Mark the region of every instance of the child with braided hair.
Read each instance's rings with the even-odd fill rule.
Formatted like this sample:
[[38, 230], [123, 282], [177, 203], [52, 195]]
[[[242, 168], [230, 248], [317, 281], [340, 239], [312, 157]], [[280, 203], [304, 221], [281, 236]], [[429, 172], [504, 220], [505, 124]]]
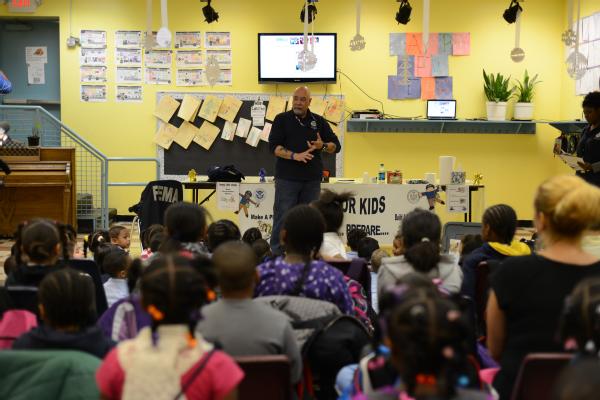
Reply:
[[199, 335], [194, 336], [195, 327], [200, 317], [198, 309], [207, 302], [207, 285], [202, 275], [191, 266], [188, 258], [168, 255], [154, 257], [143, 273], [141, 280], [141, 303], [153, 319], [150, 327], [143, 328], [135, 339], [127, 340], [119, 344], [117, 348], [110, 352], [100, 367], [96, 376], [99, 389], [104, 399], [129, 399], [133, 398], [156, 399], [172, 399], [184, 396], [188, 399], [236, 399], [236, 388], [245, 375], [230, 357], [215, 349]]

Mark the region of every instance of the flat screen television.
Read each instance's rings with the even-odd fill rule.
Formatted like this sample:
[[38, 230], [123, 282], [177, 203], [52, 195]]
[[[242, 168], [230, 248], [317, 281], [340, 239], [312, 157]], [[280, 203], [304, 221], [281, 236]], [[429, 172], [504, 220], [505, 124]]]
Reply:
[[[317, 60], [316, 67], [309, 71], [302, 71], [298, 64], [298, 55], [304, 48], [304, 35], [300, 33], [258, 33], [258, 82], [336, 82], [337, 54], [337, 38], [336, 33], [314, 33], [314, 50]], [[308, 35], [310, 40], [313, 35]], [[310, 51], [310, 42], [308, 47]]]

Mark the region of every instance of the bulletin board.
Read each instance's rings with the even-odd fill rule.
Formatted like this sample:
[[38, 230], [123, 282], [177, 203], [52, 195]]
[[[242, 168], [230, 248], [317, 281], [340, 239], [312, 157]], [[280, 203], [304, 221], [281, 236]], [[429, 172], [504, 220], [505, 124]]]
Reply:
[[[163, 147], [157, 146], [157, 151], [160, 162], [161, 179], [172, 179], [182, 181], [186, 180], [189, 170], [194, 169], [198, 175], [205, 175], [210, 167], [216, 165], [220, 166], [232, 164], [246, 176], [257, 176], [260, 168], [265, 168], [268, 177], [274, 175], [276, 158], [269, 150], [269, 144], [261, 140], [256, 148], [246, 144], [246, 138], [236, 137], [231, 141], [222, 139], [219, 134], [209, 150], [206, 150], [194, 142], [186, 149], [174, 142], [167, 151]], [[191, 95], [202, 101], [208, 95], [219, 97], [232, 96], [242, 101], [242, 105], [234, 121], [238, 122], [240, 118], [251, 119], [251, 108], [257, 100], [262, 100], [264, 105], [268, 107], [269, 97], [275, 94], [258, 93], [250, 94], [207, 92], [158, 92], [157, 97], [157, 105], [163, 97], [168, 95], [180, 102], [185, 95]], [[342, 146], [341, 152], [336, 154], [322, 154], [324, 167], [331, 172], [331, 176], [343, 176], [344, 122], [338, 124], [338, 138]], [[178, 127], [183, 123], [183, 119], [179, 118], [176, 111], [174, 116], [169, 120], [169, 124]], [[218, 117], [214, 124], [222, 131], [226, 121]], [[198, 128], [204, 120], [197, 116], [192, 124]], [[162, 123], [157, 118], [157, 131]], [[344, 96], [327, 96], [342, 99]]]

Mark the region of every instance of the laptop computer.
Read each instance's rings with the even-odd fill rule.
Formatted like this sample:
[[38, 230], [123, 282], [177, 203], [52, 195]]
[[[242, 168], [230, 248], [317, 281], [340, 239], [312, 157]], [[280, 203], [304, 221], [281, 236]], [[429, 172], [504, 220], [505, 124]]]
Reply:
[[456, 100], [427, 100], [427, 120], [456, 120]]

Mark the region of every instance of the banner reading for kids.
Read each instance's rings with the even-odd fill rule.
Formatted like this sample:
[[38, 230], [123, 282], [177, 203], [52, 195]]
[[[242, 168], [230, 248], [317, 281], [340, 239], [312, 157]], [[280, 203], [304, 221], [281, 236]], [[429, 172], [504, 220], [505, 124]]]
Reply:
[[[341, 184], [323, 184], [322, 189], [326, 188], [338, 192], [349, 191], [355, 194], [344, 206], [344, 221], [340, 233], [344, 241], [348, 230], [354, 228], [363, 229], [370, 236], [378, 240], [380, 244], [391, 245], [399, 227], [401, 221], [406, 214], [416, 208], [429, 209], [428, 197], [423, 194], [427, 192], [425, 185], [391, 185], [363, 184], [359, 185]], [[271, 236], [273, 220], [274, 185], [267, 183], [262, 184], [240, 184], [239, 228], [243, 232], [252, 227], [258, 227], [265, 239]]]

